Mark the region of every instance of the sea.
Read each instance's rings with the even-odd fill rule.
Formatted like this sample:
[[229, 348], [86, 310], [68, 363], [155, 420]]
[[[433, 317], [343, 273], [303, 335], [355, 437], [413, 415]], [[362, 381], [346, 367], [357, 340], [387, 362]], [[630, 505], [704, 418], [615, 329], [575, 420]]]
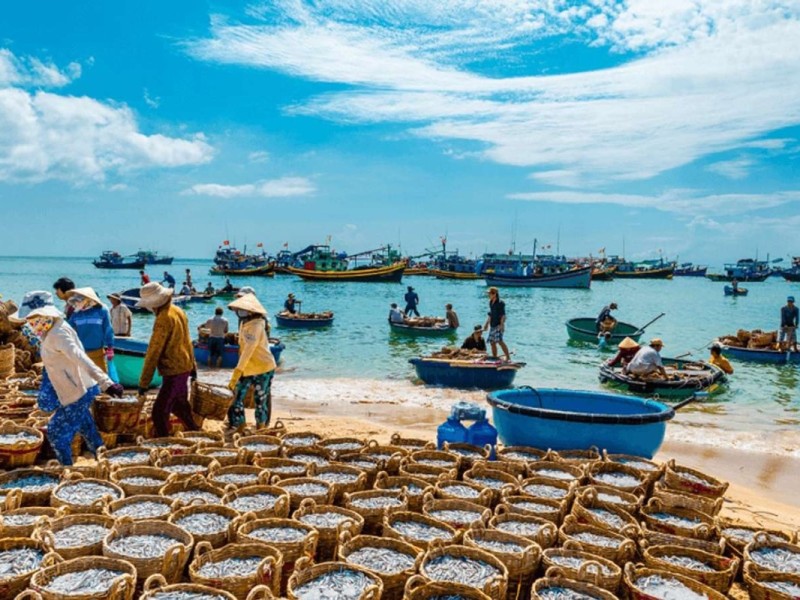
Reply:
[[[334, 311], [333, 327], [322, 330], [284, 330], [273, 324], [273, 335], [285, 343], [279, 379], [308, 398], [318, 395], [445, 407], [453, 400], [464, 399], [482, 402], [483, 392], [447, 392], [429, 388], [417, 382], [409, 359], [465, 339], [475, 325], [485, 323], [488, 307], [485, 281], [438, 280], [430, 277], [407, 277], [400, 283], [358, 283], [306, 282], [290, 274], [272, 277], [233, 278], [234, 286], [251, 285], [271, 315], [280, 311], [290, 291], [302, 302], [302, 312]], [[593, 282], [590, 290], [552, 289], [500, 289], [507, 310], [506, 340], [515, 360], [526, 362], [514, 384], [601, 391], [597, 365], [610, 356], [594, 347], [569, 342], [565, 322], [574, 317], [593, 317], [611, 301], [618, 303], [617, 320], [640, 326], [665, 313], [647, 329], [643, 340], [658, 336], [664, 340], [663, 356], [707, 359], [709, 344], [717, 337], [744, 329], [777, 330], [780, 309], [789, 294], [800, 296], [800, 285], [777, 278], [742, 285], [750, 290], [746, 297], [724, 297], [722, 284], [703, 278], [677, 277], [672, 280], [620, 280]], [[669, 431], [673, 439], [800, 456], [800, 365], [777, 366], [732, 361], [735, 371], [723, 389], [702, 403], [694, 403], [680, 410]], [[92, 286], [101, 296], [140, 286], [138, 270], [97, 270], [88, 258], [0, 257], [0, 295], [18, 302], [27, 290], [50, 290], [57, 277], [68, 276], [79, 286]], [[404, 307], [403, 296], [410, 284], [419, 295], [422, 315], [443, 316], [446, 303], [452, 303], [462, 325], [454, 340], [406, 337], [391, 333], [386, 319], [392, 301]], [[224, 277], [209, 275], [211, 260], [176, 259], [172, 266], [150, 266], [147, 270], [153, 281], [159, 281], [165, 268], [181, 283], [186, 268], [190, 268], [196, 288], [224, 286]], [[193, 330], [213, 315], [216, 303], [192, 303], [186, 308]], [[147, 340], [152, 327], [153, 316], [134, 315], [133, 337]]]

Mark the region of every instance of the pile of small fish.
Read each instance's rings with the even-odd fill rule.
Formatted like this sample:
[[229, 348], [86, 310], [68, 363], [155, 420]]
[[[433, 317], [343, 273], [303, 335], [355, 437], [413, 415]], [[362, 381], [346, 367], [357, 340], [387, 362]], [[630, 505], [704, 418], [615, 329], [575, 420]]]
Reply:
[[536, 536], [544, 526], [537, 523], [511, 520], [508, 520], [497, 524], [496, 529], [504, 532], [527, 537]]
[[359, 600], [367, 588], [375, 584], [374, 580], [366, 574], [348, 568], [342, 568], [329, 571], [295, 588], [294, 595], [297, 600]]
[[249, 557], [240, 557], [224, 559], [217, 562], [207, 562], [198, 570], [198, 574], [202, 577], [212, 579], [231, 577], [248, 577], [253, 576], [256, 572], [260, 563], [264, 561], [264, 557], [253, 556]]
[[348, 516], [334, 512], [322, 512], [318, 513], [310, 513], [299, 517], [299, 521], [317, 528], [324, 529], [334, 529], [338, 527], [341, 522], [351, 520]]
[[402, 505], [403, 501], [399, 498], [391, 496], [372, 496], [374, 497], [355, 498], [351, 500], [351, 505], [358, 508], [367, 509], [379, 509], [397, 507]]
[[549, 505], [538, 502], [525, 500], [518, 501], [514, 501], [513, 506], [517, 507], [517, 508], [535, 513], [548, 513], [553, 511], [555, 508]]
[[186, 474], [192, 474], [202, 472], [208, 468], [200, 464], [187, 463], [189, 464], [178, 464], [165, 466], [161, 467], [166, 471], [171, 473]]
[[240, 496], [229, 502], [227, 505], [243, 514], [250, 511], [256, 512], [269, 509], [274, 507], [278, 497], [274, 495], [266, 493], [254, 494]]
[[503, 458], [510, 460], [516, 461], [527, 462], [532, 462], [542, 460], [541, 456], [534, 454], [521, 451], [510, 451], [502, 453]]
[[444, 510], [437, 510], [429, 511], [429, 516], [456, 527], [463, 527], [468, 526], [481, 519], [481, 514], [475, 511], [443, 509]]
[[120, 483], [128, 486], [143, 487], [149, 487], [164, 486], [165, 481], [157, 478], [144, 476], [132, 476], [120, 480]]
[[26, 431], [21, 431], [14, 433], [6, 433], [0, 434], [0, 445], [5, 446], [12, 446], [21, 442], [28, 444], [33, 444], [41, 442], [38, 436]]
[[34, 548], [22, 547], [8, 550], [0, 551], [0, 580], [11, 577], [17, 576], [25, 573], [29, 573], [38, 569], [44, 555], [42, 551]]
[[767, 546], [755, 549], [750, 552], [750, 557], [758, 566], [771, 571], [796, 574], [800, 573], [800, 554], [784, 548]]
[[703, 594], [696, 592], [675, 578], [660, 576], [662, 575], [652, 575], [638, 578], [634, 583], [635, 586], [650, 596], [667, 600], [707, 600], [707, 597]]
[[493, 566], [482, 561], [470, 558], [446, 554], [430, 560], [424, 565], [423, 570], [428, 577], [435, 581], [449, 581], [481, 589], [490, 579], [501, 575], [500, 571]]
[[353, 564], [363, 567], [369, 570], [384, 574], [397, 574], [414, 568], [415, 560], [413, 556], [389, 548], [375, 547], [364, 547], [353, 552], [347, 556], [346, 561]]
[[268, 469], [271, 473], [275, 474], [292, 475], [303, 475], [306, 471], [306, 467], [298, 465], [286, 465], [282, 466], [270, 467]]
[[415, 460], [416, 463], [428, 466], [440, 468], [451, 469], [455, 467], [456, 465], [455, 461], [444, 460], [440, 459], [425, 459], [421, 458]]
[[30, 493], [49, 491], [55, 488], [59, 482], [59, 476], [52, 474], [33, 474], [19, 477], [9, 481], [0, 484], [0, 489], [21, 489], [26, 492], [32, 492]]
[[623, 488], [632, 488], [641, 485], [642, 481], [630, 474], [618, 471], [608, 471], [594, 474], [593, 479], [600, 483], [614, 487]]
[[620, 542], [613, 538], [591, 532], [577, 532], [569, 535], [577, 541], [591, 545], [610, 548], [615, 548], [619, 546]]
[[576, 476], [571, 473], [567, 471], [557, 469], [549, 468], [541, 469], [535, 471], [536, 476], [547, 478], [567, 481], [576, 479]]
[[76, 524], [54, 532], [54, 544], [56, 548], [73, 548], [96, 544], [100, 541], [112, 530], [101, 525], [93, 524]]
[[492, 552], [515, 554], [522, 552], [525, 548], [520, 544], [513, 542], [495, 540], [479, 537], [473, 539], [477, 546], [485, 550]]
[[184, 516], [175, 522], [176, 525], [195, 535], [204, 535], [221, 532], [227, 529], [230, 525], [231, 519], [223, 515], [211, 512], [205, 513], [199, 512]]
[[232, 450], [221, 449], [217, 449], [212, 452], [208, 453], [209, 456], [213, 458], [233, 458], [237, 456], [237, 452]]
[[658, 470], [658, 466], [649, 462], [638, 460], [632, 458], [620, 457], [615, 458], [615, 462], [631, 467], [640, 471], [650, 472], [654, 472]]
[[407, 484], [402, 485], [400, 484], [394, 484], [390, 486], [383, 488], [387, 491], [401, 492], [405, 488], [406, 493], [411, 496], [419, 496], [426, 490], [415, 483], [410, 482]]
[[2, 522], [4, 526], [28, 526], [34, 524], [37, 519], [41, 518], [41, 515], [39, 515], [28, 513], [19, 513], [15, 514], [7, 514], [2, 516]]
[[688, 481], [694, 484], [698, 484], [706, 486], [715, 486], [716, 484], [708, 479], [700, 477], [692, 473], [685, 471], [681, 471], [677, 473], [680, 478]]
[[[586, 559], [578, 557], [558, 554], [549, 556], [550, 561], [557, 565], [569, 568], [577, 571], [586, 561]], [[600, 564], [603, 575], [609, 576], [614, 573], [605, 565]]]
[[449, 540], [452, 535], [448, 530], [412, 520], [405, 521], [398, 520], [393, 523], [391, 527], [401, 535], [409, 539], [429, 542], [435, 539]]
[[48, 592], [69, 595], [80, 595], [85, 596], [105, 593], [110, 589], [116, 579], [123, 575], [123, 572], [106, 569], [93, 568], [83, 571], [71, 572], [56, 576], [44, 587]]
[[213, 475], [212, 479], [217, 482], [223, 484], [233, 484], [238, 486], [253, 485], [258, 483], [258, 474], [240, 473], [224, 473], [222, 474], [217, 474]]
[[131, 465], [144, 464], [148, 462], [150, 458], [149, 452], [143, 451], [125, 451], [108, 457], [108, 461], [112, 464], [127, 465]]
[[472, 481], [487, 488], [498, 490], [509, 484], [506, 482], [501, 480], [488, 477], [484, 476], [473, 476]]
[[328, 495], [329, 488], [319, 483], [307, 482], [303, 483], [282, 483], [281, 486], [284, 490], [291, 494], [308, 497]]
[[164, 556], [169, 548], [181, 542], [171, 537], [164, 535], [141, 534], [115, 538], [108, 545], [111, 550], [118, 554], [134, 558], [148, 559]]
[[456, 447], [458, 448], [450, 447], [448, 450], [453, 453], [469, 458], [481, 459], [485, 456], [480, 451], [468, 448], [464, 448]]
[[702, 522], [699, 518], [691, 518], [670, 513], [664, 512], [659, 512], [655, 513], [650, 513], [649, 516], [662, 522], [668, 524], [685, 528], [691, 528]]
[[330, 472], [322, 473], [315, 475], [315, 478], [331, 484], [350, 484], [358, 481], [358, 475], [350, 473], [332, 471]]
[[267, 542], [273, 542], [286, 543], [299, 542], [304, 540], [308, 533], [305, 529], [279, 526], [277, 527], [264, 527], [252, 530], [247, 536]]
[[333, 452], [348, 452], [357, 451], [361, 449], [363, 445], [357, 442], [338, 442], [336, 443], [328, 444], [324, 447]]
[[378, 463], [365, 459], [355, 459], [353, 460], [347, 460], [346, 464], [367, 470], [367, 471], [371, 471], [376, 469]]
[[568, 491], [561, 488], [544, 484], [528, 484], [522, 488], [522, 491], [527, 494], [536, 497], [550, 499], [561, 499], [567, 497]]
[[607, 503], [612, 504], [627, 504], [627, 502], [620, 496], [611, 493], [603, 492], [598, 492], [597, 497], [598, 501]]
[[317, 436], [285, 436], [282, 441], [284, 446], [297, 447], [308, 447], [316, 445], [321, 439]]
[[663, 561], [664, 561], [674, 565], [697, 571], [708, 572], [713, 572], [716, 570], [703, 562], [690, 556], [682, 555], [663, 555], [658, 557]]
[[612, 528], [617, 529], [624, 527], [626, 523], [623, 518], [608, 510], [602, 508], [595, 507], [586, 509], [598, 519]]
[[313, 454], [297, 454], [292, 457], [292, 460], [296, 460], [300, 462], [307, 463], [313, 463], [319, 467], [325, 467], [330, 466], [330, 461], [323, 457]]
[[110, 496], [114, 499], [118, 499], [120, 496], [117, 490], [109, 486], [93, 482], [79, 481], [64, 486], [59, 489], [55, 494], [59, 499], [66, 503], [74, 505], [87, 506], [106, 496]]
[[480, 493], [476, 490], [466, 485], [456, 483], [451, 485], [445, 485], [441, 486], [442, 491], [447, 493], [449, 495], [461, 498], [478, 498]]
[[258, 443], [254, 442], [252, 443], [243, 444], [242, 447], [251, 452], [258, 453], [273, 453], [278, 451], [279, 448], [280, 447], [274, 444], [262, 443]]
[[188, 504], [196, 500], [209, 504], [219, 503], [221, 497], [211, 492], [197, 489], [189, 490], [174, 492], [168, 496], [170, 498], [186, 504]]
[[770, 588], [794, 598], [800, 597], [800, 584], [788, 581], [775, 580], [777, 581], [765, 581], [761, 583]]
[[142, 501], [128, 504], [118, 508], [114, 512], [114, 517], [130, 517], [135, 520], [146, 519], [156, 519], [169, 514], [171, 510], [170, 506], [165, 503], [150, 501]]
[[597, 597], [592, 595], [580, 592], [572, 588], [553, 585], [538, 590], [537, 595], [543, 600], [597, 600]]

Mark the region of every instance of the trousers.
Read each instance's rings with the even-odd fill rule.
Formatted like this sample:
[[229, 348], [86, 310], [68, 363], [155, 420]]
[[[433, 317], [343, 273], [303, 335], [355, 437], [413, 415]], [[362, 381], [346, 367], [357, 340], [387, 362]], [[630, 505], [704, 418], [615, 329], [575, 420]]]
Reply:
[[274, 371], [253, 376], [241, 377], [237, 383], [234, 393], [234, 400], [228, 412], [229, 426], [236, 428], [246, 423], [244, 401], [250, 387], [253, 386], [254, 390], [255, 416], [257, 426], [264, 426], [269, 423], [271, 414], [271, 384]]
[[94, 385], [75, 403], [57, 408], [51, 417], [47, 429], [47, 438], [58, 460], [62, 465], [69, 466], [73, 465], [72, 442], [76, 434], [80, 434], [84, 439], [89, 450], [93, 453], [104, 444], [90, 410], [91, 405], [100, 390]]
[[195, 431], [199, 429], [194, 420], [192, 411], [188, 399], [188, 381], [191, 373], [187, 372], [178, 375], [162, 377], [163, 381], [152, 409], [152, 417], [157, 437], [164, 437], [169, 435], [169, 414], [175, 414], [184, 424], [189, 431]]

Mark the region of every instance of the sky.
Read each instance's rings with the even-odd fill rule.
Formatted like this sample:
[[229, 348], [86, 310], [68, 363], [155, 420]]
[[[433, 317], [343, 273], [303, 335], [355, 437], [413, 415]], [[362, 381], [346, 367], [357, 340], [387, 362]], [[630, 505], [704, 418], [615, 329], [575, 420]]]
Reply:
[[147, 247], [182, 257], [211, 257], [223, 239], [250, 248], [261, 242], [270, 251], [330, 241], [337, 250], [356, 252], [395, 243], [411, 256], [437, 246], [441, 237], [463, 254], [532, 250], [533, 243], [571, 255], [622, 254], [633, 260], [663, 256], [717, 264], [748, 256], [800, 255], [800, 0], [491, 0], [277, 0], [251, 3], [189, 0], [10, 4], [0, 18], [0, 206], [3, 222], [0, 255], [95, 255], [108, 248], [127, 253]]

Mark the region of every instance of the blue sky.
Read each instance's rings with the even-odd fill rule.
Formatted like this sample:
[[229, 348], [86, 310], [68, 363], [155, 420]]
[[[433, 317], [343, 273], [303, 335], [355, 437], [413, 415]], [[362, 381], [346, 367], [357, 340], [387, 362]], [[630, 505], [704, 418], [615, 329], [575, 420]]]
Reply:
[[443, 236], [463, 253], [508, 250], [515, 229], [517, 249], [528, 250], [534, 238], [577, 256], [602, 248], [637, 259], [665, 254], [715, 264], [757, 253], [774, 257], [800, 253], [800, 210], [800, 5], [794, 0], [593, 0], [589, 1], [473, 0], [281, 0], [249, 4], [187, 0], [62, 3], [8, 5], [0, 22], [0, 207], [14, 228], [4, 228], [2, 254], [91, 255], [110, 247], [125, 252], [148, 246], [186, 257], [210, 256], [223, 238], [277, 250], [287, 241], [294, 249], [332, 236], [334, 247], [355, 252], [392, 242], [415, 254]]

